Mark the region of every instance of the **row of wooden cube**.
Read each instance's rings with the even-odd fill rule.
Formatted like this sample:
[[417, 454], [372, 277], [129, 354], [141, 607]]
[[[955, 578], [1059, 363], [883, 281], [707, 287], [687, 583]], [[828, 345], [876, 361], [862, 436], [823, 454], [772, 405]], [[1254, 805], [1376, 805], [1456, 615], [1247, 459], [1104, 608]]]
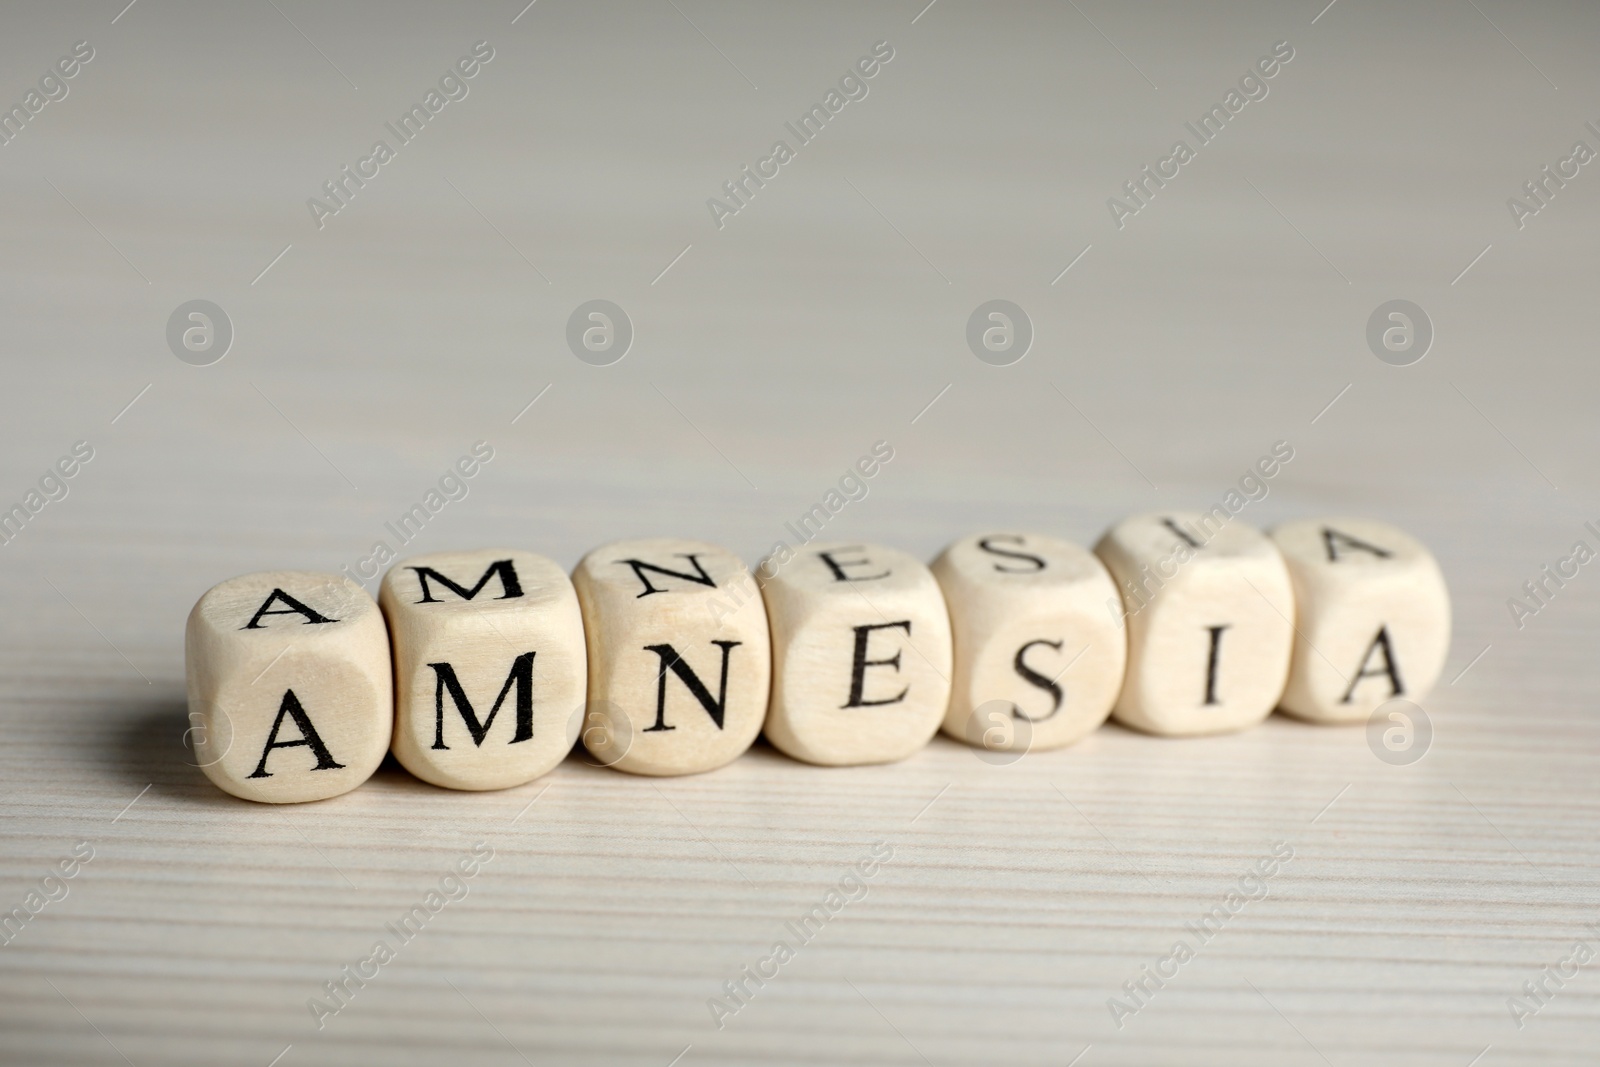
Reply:
[[1448, 594], [1438, 566], [1424, 545], [1392, 526], [1360, 519], [1294, 521], [1265, 534], [1217, 512], [1139, 515], [1115, 525], [1091, 551], [1054, 537], [1018, 532], [979, 534], [955, 542], [929, 567], [901, 550], [870, 544], [781, 545], [751, 573], [733, 552], [698, 541], [660, 539], [614, 542], [589, 553], [569, 576], [550, 559], [521, 549], [439, 553], [399, 562], [384, 577], [378, 602], [343, 576], [284, 571], [244, 575], [208, 590], [189, 615], [186, 645], [189, 701], [198, 762], [222, 790], [254, 801], [295, 802], [333, 797], [366, 781], [389, 750], [416, 777], [456, 790], [515, 787], [551, 770], [581, 740], [596, 761], [638, 774], [675, 775], [708, 771], [739, 757], [761, 733], [790, 757], [826, 766], [887, 762], [913, 755], [940, 729], [982, 749], [1055, 748], [1077, 741], [1110, 716], [1150, 734], [1187, 735], [1237, 730], [1259, 722], [1275, 708], [1315, 722], [1363, 721], [1385, 699], [1425, 694], [1443, 667], [1451, 630]]

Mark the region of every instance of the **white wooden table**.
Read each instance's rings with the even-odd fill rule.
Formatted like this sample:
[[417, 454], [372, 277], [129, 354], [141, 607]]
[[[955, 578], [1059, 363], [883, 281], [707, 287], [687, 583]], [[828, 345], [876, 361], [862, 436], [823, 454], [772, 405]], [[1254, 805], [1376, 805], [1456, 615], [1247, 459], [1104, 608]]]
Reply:
[[[82, 39], [95, 54], [0, 152], [5, 414], [0, 421], [0, 501], [9, 508], [81, 439], [95, 455], [0, 551], [0, 909], [15, 908], [80, 841], [94, 856], [0, 951], [0, 1062], [11, 1064], [859, 1063], [1588, 1064], [1600, 1034], [1600, 976], [1541, 979], [1581, 941], [1600, 948], [1594, 702], [1600, 581], [1586, 566], [1518, 629], [1506, 603], [1599, 519], [1594, 350], [1598, 178], [1585, 166], [1519, 227], [1506, 201], [1600, 125], [1600, 10], [1582, 5], [1304, 3], [1158, 6], [905, 3], [758, 8], [706, 0], [607, 5], [197, 5], [144, 1], [9, 8], [0, 40], [0, 105], [17, 100]], [[387, 765], [365, 788], [331, 802], [279, 810], [234, 801], [205, 782], [184, 745], [182, 619], [206, 586], [249, 569], [351, 567], [478, 440], [496, 456], [404, 551], [517, 543], [570, 564], [600, 540], [661, 533], [714, 539], [755, 560], [878, 439], [896, 456], [828, 532], [932, 553], [975, 527], [1036, 528], [1087, 542], [1128, 511], [1213, 504], [1277, 440], [1296, 455], [1244, 522], [1344, 512], [1387, 518], [1434, 545], [1455, 594], [1456, 634], [1421, 761], [1396, 767], [1374, 757], [1362, 729], [1318, 729], [1279, 718], [1241, 735], [1171, 742], [1108, 727], [1076, 747], [996, 767], [944, 738], [902, 765], [842, 770], [800, 766], [763, 745], [722, 772], [682, 780], [639, 780], [571, 760], [543, 781], [489, 796], [438, 791]], [[1282, 40], [1295, 56], [1119, 230], [1106, 204]], [[881, 40], [894, 58], [719, 229], [706, 205]], [[320, 227], [307, 205], [481, 40], [494, 57]], [[480, 841], [494, 858], [319, 1029], [308, 1006]], [[1120, 1028], [1108, 1007], [1280, 841], [1294, 858]], [[893, 857], [719, 1029], [709, 1007], [877, 843]], [[1019, 303], [1037, 332], [1027, 357], [1007, 368], [980, 363], [963, 339], [971, 310], [994, 297]], [[1438, 335], [1421, 363], [1390, 367], [1367, 350], [1367, 316], [1396, 297], [1422, 305]], [[625, 308], [636, 337], [620, 363], [591, 367], [567, 350], [567, 317], [595, 297]], [[193, 298], [219, 304], [236, 334], [221, 362], [192, 367], [168, 350], [167, 318]], [[1518, 1029], [1507, 1001], [1542, 979], [1553, 995]]]

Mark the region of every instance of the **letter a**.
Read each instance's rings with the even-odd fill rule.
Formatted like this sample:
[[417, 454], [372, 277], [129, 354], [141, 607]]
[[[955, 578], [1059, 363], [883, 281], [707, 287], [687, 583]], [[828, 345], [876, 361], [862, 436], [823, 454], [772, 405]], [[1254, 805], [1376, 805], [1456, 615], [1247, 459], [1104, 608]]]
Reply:
[[1386, 559], [1392, 557], [1392, 552], [1331, 528], [1323, 527], [1323, 535], [1329, 563], [1340, 561], [1339, 547], [1341, 543], [1350, 550], [1366, 551], [1376, 557]]
[[[1381, 626], [1374, 639], [1366, 651], [1356, 674], [1340, 703], [1351, 704], [1354, 689], [1364, 678], [1387, 676], [1391, 684], [1391, 697], [1402, 695], [1404, 690], [1398, 671], [1386, 626]], [[1381, 647], [1384, 656], [1383, 667], [1379, 669], [1368, 670], [1367, 665], [1371, 659], [1374, 651]]]
[[[259, 624], [262, 617], [270, 615], [297, 614], [304, 616], [307, 624], [329, 623], [339, 621], [322, 615], [280, 589], [274, 588], [270, 594], [246, 625], [241, 629], [264, 628]], [[273, 602], [282, 602], [286, 607], [278, 610], [270, 610]]]
[[[249, 778], [263, 778], [272, 776], [265, 768], [267, 760], [274, 749], [305, 746], [310, 748], [317, 758], [317, 764], [312, 770], [341, 769], [345, 766], [334, 760], [293, 691], [289, 689], [285, 691], [280, 707], [257, 767]], [[285, 716], [291, 717], [302, 735], [298, 740], [277, 741]]]

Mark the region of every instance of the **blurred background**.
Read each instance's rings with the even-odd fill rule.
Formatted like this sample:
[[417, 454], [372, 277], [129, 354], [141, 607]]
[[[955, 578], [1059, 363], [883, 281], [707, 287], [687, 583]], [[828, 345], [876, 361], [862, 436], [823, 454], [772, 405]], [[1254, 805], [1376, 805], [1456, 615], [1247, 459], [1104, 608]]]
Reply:
[[[1581, 574], [1519, 626], [1507, 602], [1582, 539], [1597, 549], [1595, 366], [1600, 9], [1580, 3], [1004, 3], [739, 4], [708, 0], [427, 4], [112, 2], [5, 5], [0, 36], [3, 387], [0, 506], [28, 512], [4, 529], [0, 671], [1, 906], [10, 907], [75, 840], [100, 842], [74, 893], [0, 953], [4, 1062], [430, 1062], [459, 1051], [486, 1062], [1079, 1062], [1543, 1062], [1584, 1062], [1600, 1015], [1579, 984], [1521, 1029], [1505, 1004], [1594, 917], [1594, 592]], [[518, 862], [552, 892], [528, 911], [450, 915], [464, 941], [371, 994], [334, 1037], [308, 1027], [303, 1002], [467, 844], [460, 818], [494, 800], [418, 788], [395, 772], [313, 813], [320, 833], [216, 795], [183, 760], [182, 621], [201, 591], [260, 568], [346, 571], [376, 590], [378, 542], [397, 554], [513, 544], [571, 564], [601, 541], [668, 534], [723, 542], [754, 563], [880, 441], [894, 454], [825, 536], [888, 542], [925, 556], [978, 527], [1035, 529], [1087, 543], [1131, 511], [1213, 505], [1280, 441], [1294, 454], [1244, 521], [1355, 513], [1397, 523], [1435, 548], [1455, 596], [1456, 643], [1433, 704], [1437, 751], [1404, 775], [1375, 761], [1359, 735], [1274, 721], [1253, 734], [1174, 745], [1109, 729], [1069, 754], [1035, 754], [1004, 778], [942, 739], [909, 766], [829, 775], [758, 750], [717, 781], [689, 830], [643, 781], [563, 767], [545, 814], [572, 845], [504, 843], [502, 899]], [[998, 807], [943, 827], [920, 818], [899, 862], [924, 886], [835, 946], [863, 996], [774, 992], [734, 1038], [707, 1025], [703, 1001], [871, 841], [872, 795], [907, 809], [963, 777]], [[1258, 969], [1194, 974], [1123, 1031], [1107, 1022], [1104, 1001], [1274, 838], [1273, 817], [1308, 819], [1345, 782], [1363, 823], [1297, 862], [1305, 905], [1232, 942]], [[692, 902], [770, 884], [778, 894], [725, 905], [747, 925], [730, 934]], [[344, 892], [307, 842], [379, 895], [323, 908], [318, 894]], [[961, 925], [1021, 902], [1047, 908], [1026, 930]], [[426, 497], [474, 445], [493, 452], [476, 476]], [[254, 849], [288, 849], [311, 867], [252, 868]], [[669, 846], [632, 815], [642, 803], [683, 839]], [[421, 503], [428, 519], [404, 545], [391, 526]], [[349, 923], [342, 943], [309, 936], [301, 921]], [[1032, 773], [1081, 783], [1066, 806]]]

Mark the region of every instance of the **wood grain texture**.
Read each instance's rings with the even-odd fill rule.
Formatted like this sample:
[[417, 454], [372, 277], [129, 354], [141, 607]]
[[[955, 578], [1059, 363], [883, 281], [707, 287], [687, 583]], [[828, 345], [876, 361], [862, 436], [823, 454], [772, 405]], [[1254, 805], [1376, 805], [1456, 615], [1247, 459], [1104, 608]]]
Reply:
[[[1590, 1064], [1600, 1030], [1600, 978], [1587, 966], [1518, 1030], [1506, 1004], [1600, 921], [1599, 579], [1587, 563], [1517, 624], [1506, 602], [1582, 540], [1600, 548], [1593, 343], [1596, 201], [1587, 167], [1518, 230], [1505, 201], [1588, 134], [1600, 13], [1581, 5], [1307, 5], [878, 5], [568, 4], [194, 6], [146, 0], [129, 7], [66, 3], [0, 14], [0, 104], [10, 104], [83, 38], [95, 55], [0, 153], [4, 418], [0, 420], [0, 505], [20, 501], [82, 440], [94, 453], [0, 552], [0, 911], [19, 906], [81, 841], [94, 856], [0, 951], [0, 1063], [23, 1065], [826, 1064]], [[352, 794], [289, 811], [238, 802], [207, 784], [184, 740], [182, 620], [199, 593], [226, 576], [279, 568], [362, 574], [379, 540], [397, 555], [506, 545], [572, 565], [597, 544], [633, 537], [694, 537], [759, 561], [882, 440], [894, 454], [825, 524], [825, 540], [894, 545], [923, 559], [977, 529], [1032, 529], [1086, 545], [1126, 514], [1215, 506], [1281, 440], [1295, 453], [1238, 518], [1257, 527], [1322, 514], [1371, 516], [1411, 532], [1434, 551], [1451, 588], [1456, 636], [1429, 714], [1432, 747], [1409, 767], [1379, 761], [1360, 727], [1320, 728], [1278, 716], [1235, 736], [1161, 740], [1107, 725], [1076, 745], [997, 767], [946, 737], [900, 765], [820, 769], [758, 746], [713, 774], [651, 780], [568, 759], [546, 778], [502, 793], [438, 790], [388, 764]], [[1295, 58], [1119, 230], [1106, 203], [1281, 40]], [[894, 58], [719, 229], [705, 205], [881, 40]], [[482, 39], [495, 57], [320, 228], [306, 205]], [[1294, 855], [1120, 1030], [1106, 1007], [1281, 843]], [[172, 310], [197, 297], [217, 302], [236, 327], [231, 352], [211, 367], [180, 362], [163, 333]], [[1006, 368], [975, 359], [962, 332], [974, 308], [1003, 296], [1032, 316], [1033, 349]], [[1421, 363], [1391, 367], [1367, 350], [1367, 317], [1395, 297], [1427, 308], [1436, 340]], [[719, 1030], [707, 1005], [833, 893], [846, 901]], [[567, 348], [568, 316], [595, 297], [626, 308], [636, 337], [620, 363], [592, 367]], [[407, 916], [424, 924], [320, 1030], [307, 1004]], [[387, 528], [433, 494], [446, 501], [404, 545]], [[444, 882], [479, 842], [495, 851], [473, 877]], [[863, 877], [875, 841], [893, 855]]]

